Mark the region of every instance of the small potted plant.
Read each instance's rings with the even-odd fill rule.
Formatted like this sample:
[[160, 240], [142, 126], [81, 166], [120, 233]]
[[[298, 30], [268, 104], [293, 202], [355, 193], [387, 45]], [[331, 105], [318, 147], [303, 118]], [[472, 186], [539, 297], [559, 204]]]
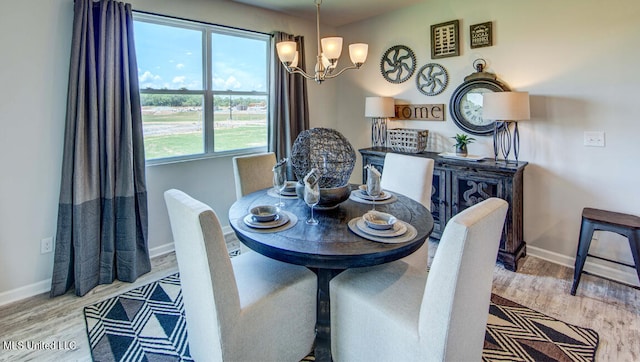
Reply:
[[460, 156], [465, 157], [468, 155], [467, 145], [475, 141], [475, 139], [465, 134], [456, 134], [456, 136], [452, 137], [456, 142], [455, 144], [456, 150], [456, 155]]

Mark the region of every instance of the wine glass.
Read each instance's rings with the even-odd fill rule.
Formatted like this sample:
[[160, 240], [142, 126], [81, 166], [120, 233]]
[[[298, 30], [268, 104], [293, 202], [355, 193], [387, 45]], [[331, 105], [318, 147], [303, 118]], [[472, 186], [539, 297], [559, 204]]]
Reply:
[[279, 197], [278, 203], [274, 205], [281, 209], [284, 205], [282, 201], [282, 193], [285, 188], [287, 184], [286, 173], [286, 167], [277, 167], [273, 169], [273, 185]]
[[368, 195], [372, 197], [373, 201], [372, 210], [375, 210], [375, 206], [376, 198], [380, 195], [382, 191], [380, 183], [380, 177], [373, 172], [368, 172], [366, 185], [367, 185], [366, 191]]
[[318, 225], [318, 220], [314, 218], [314, 207], [318, 204], [320, 199], [320, 195], [319, 184], [316, 182], [310, 184], [305, 182], [304, 195], [304, 200], [307, 205], [311, 208], [311, 216], [306, 222], [307, 224], [312, 225]]

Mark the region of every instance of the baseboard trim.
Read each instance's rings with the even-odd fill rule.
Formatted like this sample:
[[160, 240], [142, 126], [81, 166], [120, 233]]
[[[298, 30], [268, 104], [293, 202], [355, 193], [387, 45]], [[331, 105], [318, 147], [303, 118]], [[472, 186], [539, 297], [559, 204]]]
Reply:
[[[634, 269], [628, 267], [629, 271], [621, 270], [604, 265], [586, 261], [584, 270], [591, 274], [634, 286], [640, 287], [640, 283]], [[50, 278], [35, 283], [3, 292], [0, 293], [0, 306], [2, 306], [40, 294], [46, 293], [50, 292], [51, 282]], [[570, 257], [529, 245], [527, 245], [527, 254], [553, 263], [573, 268], [575, 263], [575, 258]], [[170, 253], [174, 251], [174, 243], [168, 243], [150, 249], [150, 257], [155, 258]], [[225, 236], [233, 234], [233, 229], [228, 225], [221, 228]]]
[[[599, 276], [626, 284], [638, 287], [640, 283], [634, 269], [632, 268], [622, 267], [629, 269], [628, 271], [610, 267], [606, 265], [590, 262], [588, 258], [585, 264], [584, 271], [596, 276]], [[529, 245], [527, 245], [527, 254], [553, 263], [562, 265], [573, 269], [575, 264], [575, 258], [546, 250]]]
[[165, 244], [149, 249], [149, 254], [151, 259], [168, 254], [174, 251], [175, 247], [173, 242]]
[[[0, 306], [2, 306], [24, 299], [49, 292], [51, 287], [51, 278], [0, 293]], [[174, 251], [174, 242], [165, 244], [149, 249], [150, 258], [158, 257], [170, 253]], [[234, 233], [233, 229], [227, 225], [222, 228], [225, 237]]]
[[50, 292], [52, 279], [48, 279], [28, 285], [10, 290], [0, 293], [0, 306], [2, 306], [28, 298], [37, 295]]

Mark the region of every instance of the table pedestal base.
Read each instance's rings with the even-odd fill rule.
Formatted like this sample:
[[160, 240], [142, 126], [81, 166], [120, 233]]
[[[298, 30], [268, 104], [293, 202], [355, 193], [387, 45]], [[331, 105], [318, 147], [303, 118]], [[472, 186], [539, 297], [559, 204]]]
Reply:
[[315, 361], [322, 362], [328, 362], [332, 361], [331, 352], [331, 325], [329, 284], [331, 279], [343, 271], [343, 269], [312, 269], [317, 275], [318, 290], [317, 295], [317, 309], [316, 332], [315, 346], [314, 351]]

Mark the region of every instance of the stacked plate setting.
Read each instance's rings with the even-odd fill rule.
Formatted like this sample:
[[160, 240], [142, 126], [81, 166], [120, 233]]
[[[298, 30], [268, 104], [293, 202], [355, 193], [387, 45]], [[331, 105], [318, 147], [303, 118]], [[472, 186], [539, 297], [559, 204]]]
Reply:
[[246, 225], [253, 228], [264, 229], [276, 228], [285, 225], [291, 220], [287, 214], [288, 213], [280, 212], [277, 207], [269, 205], [260, 205], [262, 206], [257, 206], [251, 209], [249, 214], [245, 216], [243, 220]]
[[296, 181], [287, 181], [286, 184], [285, 188], [281, 191], [279, 193], [280, 195], [285, 196], [297, 196], [296, 191]]
[[357, 219], [356, 226], [359, 230], [367, 234], [379, 237], [395, 237], [403, 235], [407, 232], [407, 227], [404, 222], [397, 220], [397, 218], [390, 214], [372, 210], [363, 215], [362, 217]]
[[368, 194], [367, 191], [366, 185], [360, 185], [358, 190], [354, 192], [354, 196], [367, 201], [384, 201], [389, 199], [393, 196], [390, 192], [382, 190], [380, 194], [376, 197], [373, 197]]
[[417, 236], [417, 232], [416, 228], [409, 224], [396, 218], [392, 215], [385, 213], [372, 210], [360, 217], [356, 217], [349, 221], [348, 225], [349, 229], [357, 235], [366, 239], [373, 241], [385, 243], [402, 243], [413, 240]]

